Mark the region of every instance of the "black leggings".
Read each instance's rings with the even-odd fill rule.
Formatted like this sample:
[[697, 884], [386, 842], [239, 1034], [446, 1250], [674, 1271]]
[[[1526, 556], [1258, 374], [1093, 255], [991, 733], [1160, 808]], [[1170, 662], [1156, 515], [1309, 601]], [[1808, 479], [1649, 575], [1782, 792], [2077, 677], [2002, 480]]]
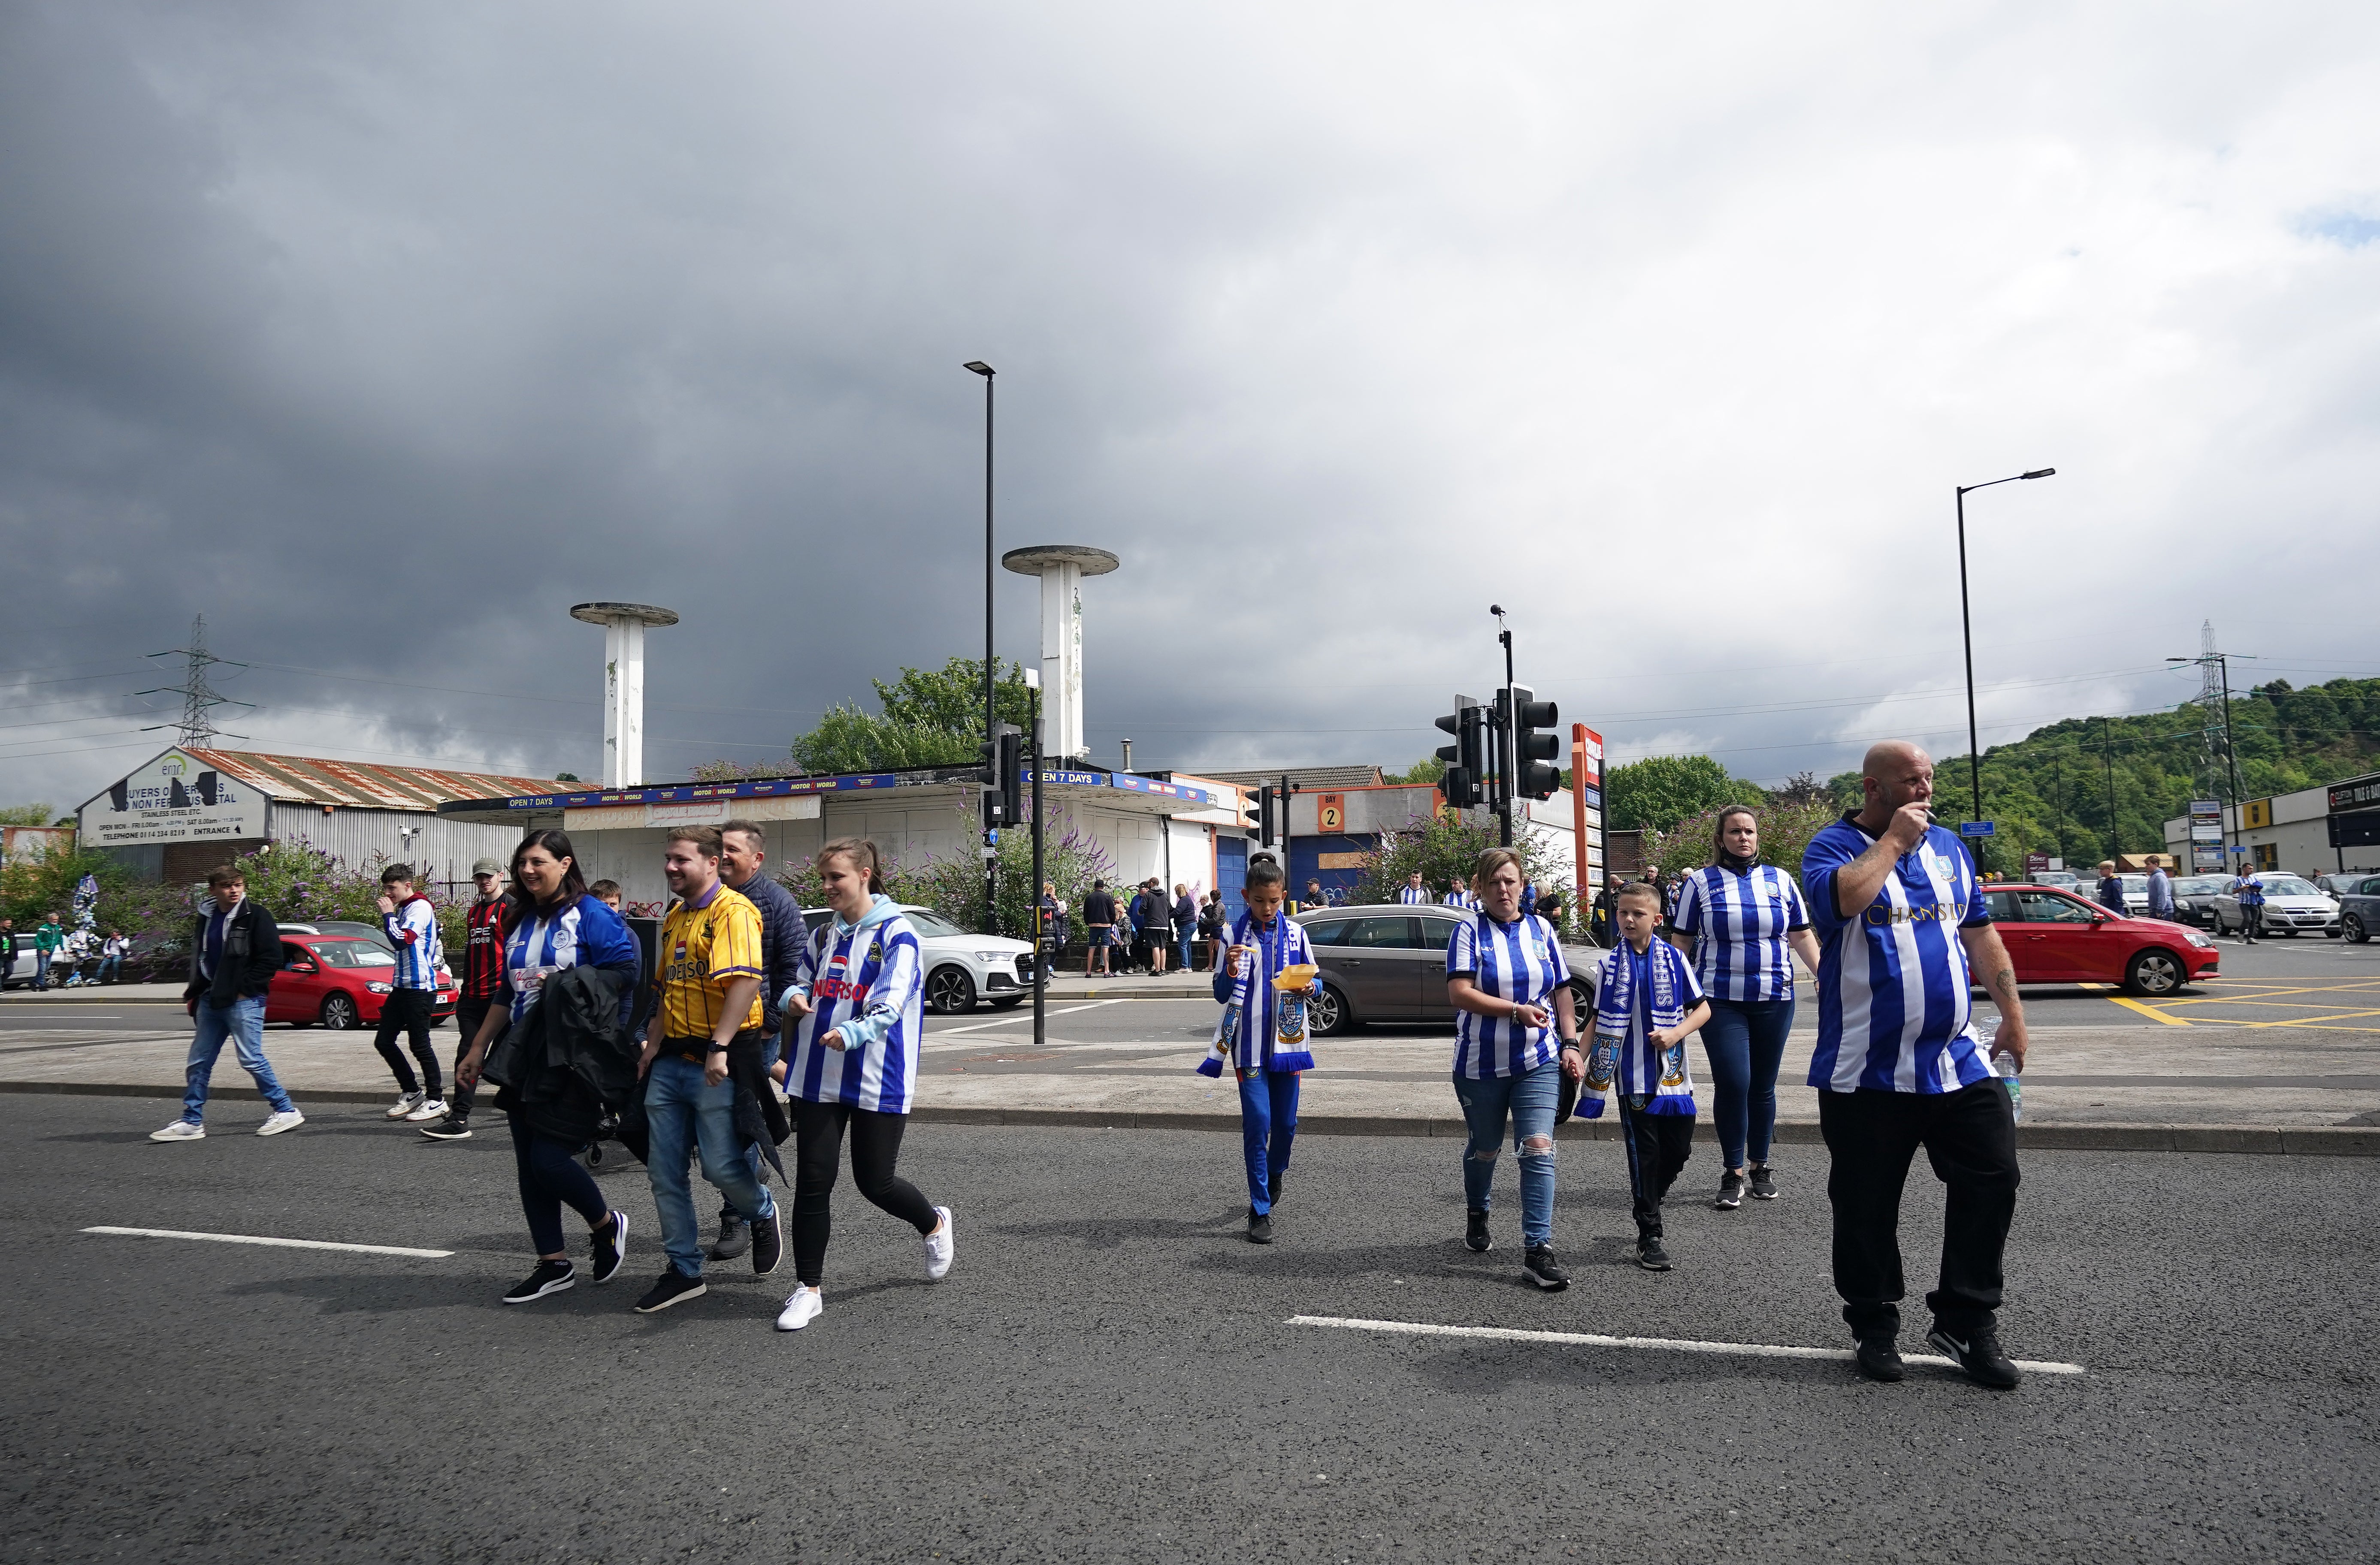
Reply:
[[820, 1284], [831, 1231], [830, 1196], [838, 1173], [841, 1145], [848, 1126], [854, 1180], [860, 1193], [875, 1205], [929, 1235], [939, 1225], [939, 1216], [918, 1190], [894, 1171], [907, 1116], [860, 1110], [840, 1103], [796, 1101], [793, 1103], [796, 1139], [794, 1248], [797, 1280], [815, 1288]]
[[[425, 1090], [430, 1098], [441, 1098], [443, 1081], [438, 1057], [429, 1037], [433, 1001], [431, 991], [400, 988], [386, 995], [374, 1038], [375, 1048], [389, 1065], [403, 1093]], [[400, 1030], [408, 1033], [411, 1051], [422, 1069], [420, 1083], [394, 1041]]]
[[605, 1220], [610, 1207], [594, 1180], [576, 1159], [574, 1147], [560, 1140], [529, 1130], [517, 1111], [507, 1116], [516, 1155], [518, 1185], [523, 1209], [539, 1256], [542, 1256], [565, 1251], [560, 1207], [566, 1204], [593, 1225]]

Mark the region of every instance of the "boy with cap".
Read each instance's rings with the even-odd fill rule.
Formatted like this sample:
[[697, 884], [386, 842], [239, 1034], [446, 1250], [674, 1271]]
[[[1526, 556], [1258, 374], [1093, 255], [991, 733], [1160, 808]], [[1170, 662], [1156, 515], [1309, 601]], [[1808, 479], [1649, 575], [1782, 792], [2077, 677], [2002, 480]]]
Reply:
[[443, 1118], [421, 1126], [421, 1134], [432, 1140], [459, 1140], [470, 1137], [469, 1119], [478, 1080], [463, 1075], [461, 1064], [503, 986], [508, 902], [503, 894], [505, 867], [492, 856], [475, 861], [472, 870], [477, 894], [466, 911], [466, 941], [464, 965], [455, 1013], [459, 1036], [456, 1055], [455, 1088]]

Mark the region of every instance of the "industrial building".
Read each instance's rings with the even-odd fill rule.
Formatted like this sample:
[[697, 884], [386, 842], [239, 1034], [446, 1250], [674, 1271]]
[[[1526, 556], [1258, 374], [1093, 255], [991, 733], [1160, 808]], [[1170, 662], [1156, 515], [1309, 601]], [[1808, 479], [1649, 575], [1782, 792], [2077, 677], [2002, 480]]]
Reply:
[[[2380, 772], [2221, 808], [2221, 843], [2242, 851], [2230, 855], [2230, 862], [2256, 868], [2310, 873], [2380, 868]], [[2185, 865], [2192, 862], [2192, 819], [2186, 816], [2164, 822], [2166, 849]]]
[[80, 807], [78, 843], [115, 856], [138, 880], [190, 883], [219, 864], [273, 843], [300, 841], [359, 868], [385, 859], [410, 863], [427, 878], [451, 887], [468, 883], [470, 864], [481, 855], [507, 859], [520, 834], [518, 829], [443, 818], [437, 809], [447, 801], [552, 786], [552, 782], [526, 777], [363, 764], [298, 756], [171, 746], [117, 780]]

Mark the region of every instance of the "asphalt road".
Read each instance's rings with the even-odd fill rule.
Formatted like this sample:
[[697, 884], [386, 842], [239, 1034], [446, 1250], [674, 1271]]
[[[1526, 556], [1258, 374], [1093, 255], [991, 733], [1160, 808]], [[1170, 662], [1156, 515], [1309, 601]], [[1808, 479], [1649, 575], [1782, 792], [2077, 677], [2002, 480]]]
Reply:
[[[1624, 1183], [1616, 1146], [1565, 1146], [1557, 1235], [1579, 1281], [1555, 1296], [1519, 1284], [1509, 1189], [1492, 1256], [1463, 1252], [1455, 1149], [1422, 1139], [1318, 1138], [1300, 1146], [1274, 1247], [1245, 1244], [1236, 1141], [1228, 1134], [916, 1127], [904, 1170], [958, 1213], [958, 1265], [939, 1287], [921, 1280], [916, 1236], [842, 1190], [823, 1320], [797, 1336], [769, 1328], [787, 1280], [725, 1266], [712, 1295], [651, 1320], [626, 1307], [660, 1264], [641, 1170], [606, 1175], [635, 1235], [623, 1279], [512, 1310], [495, 1297], [528, 1264], [504, 1137], [432, 1146], [358, 1110], [270, 1141], [241, 1134], [252, 1107], [225, 1105], [204, 1143], [153, 1146], [154, 1104], [98, 1098], [0, 1098], [0, 1227], [9, 1242], [0, 1454], [7, 1559], [1925, 1559], [1928, 1560], [2366, 1559], [2380, 1527], [2370, 1176], [2363, 1159], [2043, 1152], [2028, 1157], [2003, 1333], [2013, 1353], [2086, 1366], [1996, 1395], [1937, 1370], [1879, 1388], [1837, 1363], [1347, 1331], [1286, 1324], [1300, 1315], [1770, 1344], [1838, 1345], [1815, 1148], [1784, 1161], [1785, 1200], [1729, 1214], [1672, 1203], [1673, 1274], [1651, 1277], [1626, 1264]], [[438, 1259], [88, 1235], [87, 1225], [154, 1227], [453, 1250]], [[1920, 1163], [1904, 1234], [1922, 1292], [1940, 1203]]]

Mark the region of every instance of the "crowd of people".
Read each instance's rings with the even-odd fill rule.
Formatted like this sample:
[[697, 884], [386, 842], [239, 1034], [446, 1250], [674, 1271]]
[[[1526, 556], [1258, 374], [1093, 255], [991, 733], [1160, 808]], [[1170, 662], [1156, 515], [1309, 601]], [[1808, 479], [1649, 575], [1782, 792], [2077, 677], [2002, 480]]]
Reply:
[[[1670, 1270], [1662, 1207], [1689, 1159], [1700, 1105], [1686, 1040], [1701, 1036], [1721, 1159], [1718, 1207], [1779, 1197], [1769, 1153], [1798, 960], [1816, 979], [1817, 1031], [1809, 1074], [1829, 1157], [1833, 1277], [1863, 1374], [1900, 1379], [1900, 1193], [1920, 1146], [1949, 1193], [1928, 1341], [1985, 1385], [2018, 1382], [1995, 1329], [2019, 1174], [2011, 1106], [1991, 1057], [2022, 1069], [2028, 1041], [2015, 979], [1963, 844], [1931, 819], [1933, 763], [1916, 746], [1895, 742], [1868, 752], [1862, 805], [1812, 839], [1797, 875], [1761, 862], [1757, 811], [1720, 812], [1707, 866], [1662, 886], [1629, 881], [1609, 896], [1614, 944], [1599, 957], [1591, 1014], [1580, 1015], [1560, 937], [1513, 849], [1488, 849], [1445, 902], [1467, 909], [1444, 959], [1456, 1023], [1451, 1078], [1466, 1129], [1461, 1161], [1467, 1248], [1492, 1251], [1495, 1167], [1508, 1143], [1518, 1164], [1524, 1278], [1547, 1292], [1570, 1285], [1554, 1246], [1557, 1124], [1614, 1114], [1629, 1178], [1638, 1266]], [[815, 930], [765, 868], [763, 829], [735, 821], [670, 831], [662, 867], [674, 897], [650, 963], [616, 906], [586, 882], [565, 833], [532, 831], [505, 864], [475, 865], [450, 1098], [424, 1023], [443, 956], [437, 922], [403, 864], [384, 871], [380, 909], [399, 962], [376, 1042], [400, 1090], [388, 1112], [438, 1142], [468, 1138], [478, 1083], [491, 1081], [515, 1150], [517, 1193], [536, 1260], [503, 1300], [524, 1305], [623, 1269], [630, 1227], [578, 1159], [590, 1142], [613, 1136], [646, 1164], [665, 1264], [633, 1307], [653, 1314], [703, 1295], [706, 1263], [747, 1256], [756, 1276], [779, 1269], [787, 1226], [767, 1174], [791, 1184], [795, 1281], [776, 1325], [798, 1331], [821, 1315], [832, 1195], [846, 1142], [859, 1194], [917, 1231], [927, 1278], [943, 1278], [954, 1260], [953, 1218], [897, 1171], [919, 1069], [924, 972], [917, 931], [881, 886], [880, 855], [862, 838], [829, 842], [815, 861], [830, 913]], [[1151, 880], [1134, 888], [1136, 916], [1096, 885], [1081, 911], [1097, 953], [1127, 918], [1159, 970], [1204, 928], [1220, 1017], [1203, 1071], [1232, 1070], [1239, 1091], [1250, 1242], [1270, 1244], [1295, 1142], [1302, 1075], [1316, 1065], [1305, 1018], [1319, 985], [1277, 859], [1252, 857], [1237, 917]], [[228, 866], [212, 875], [192, 925], [196, 964], [185, 998], [196, 1024], [182, 1114], [153, 1139], [201, 1139], [209, 1078], [226, 1038], [269, 1103], [268, 1136], [304, 1123], [261, 1047], [264, 1000], [280, 955], [275, 924]], [[706, 1246], [691, 1183], [695, 1168], [722, 1198], [718, 1237]], [[1976, 981], [2000, 1014], [1987, 1051], [1972, 1015]], [[565, 1207], [588, 1226], [583, 1272], [564, 1230]], [[778, 1147], [795, 1144], [789, 1182]]]

